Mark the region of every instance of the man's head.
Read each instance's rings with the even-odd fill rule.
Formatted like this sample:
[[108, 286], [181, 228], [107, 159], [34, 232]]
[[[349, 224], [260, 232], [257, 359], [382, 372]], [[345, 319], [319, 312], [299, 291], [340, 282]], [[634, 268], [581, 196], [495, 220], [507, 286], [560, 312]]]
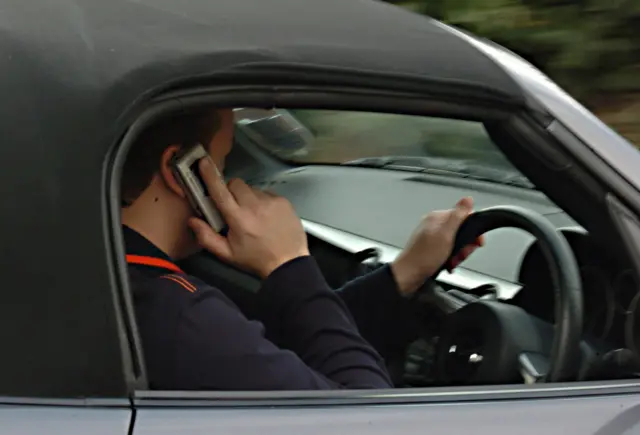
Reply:
[[233, 140], [233, 113], [231, 109], [207, 109], [168, 117], [156, 123], [143, 132], [131, 149], [124, 166], [121, 182], [122, 218], [123, 222], [141, 233], [172, 257], [181, 257], [190, 253], [196, 249], [187, 227], [187, 220], [193, 213], [182, 189], [172, 173], [170, 162], [174, 154], [183, 147], [199, 142], [206, 148], [222, 173], [225, 159], [231, 149]]

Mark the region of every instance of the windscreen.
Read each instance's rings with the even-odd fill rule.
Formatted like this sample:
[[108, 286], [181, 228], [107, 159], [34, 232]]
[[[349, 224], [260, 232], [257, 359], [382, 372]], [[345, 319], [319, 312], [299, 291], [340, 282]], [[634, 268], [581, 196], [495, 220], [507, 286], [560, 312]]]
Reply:
[[383, 113], [329, 110], [287, 110], [281, 109], [261, 112], [254, 109], [240, 109], [236, 114], [236, 122], [258, 146], [279, 158], [297, 164], [322, 164], [359, 166], [388, 169], [439, 172], [447, 175], [478, 179], [529, 188], [534, 187], [508, 160], [488, 135], [483, 123], [465, 120]]

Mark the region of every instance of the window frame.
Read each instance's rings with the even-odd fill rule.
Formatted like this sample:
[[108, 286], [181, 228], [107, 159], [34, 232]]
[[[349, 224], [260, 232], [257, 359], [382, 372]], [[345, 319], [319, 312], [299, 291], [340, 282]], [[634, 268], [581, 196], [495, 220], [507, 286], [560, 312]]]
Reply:
[[[134, 324], [129, 327], [136, 332], [135, 319], [124, 257], [124, 245], [120, 229], [120, 203], [118, 195], [121, 170], [128, 150], [140, 131], [166, 113], [204, 104], [220, 107], [275, 107], [347, 110], [441, 117], [482, 122], [486, 124], [511, 123], [518, 112], [527, 117], [526, 108], [507, 102], [492, 101], [461, 103], [459, 98], [452, 99], [376, 89], [321, 86], [254, 86], [205, 87], [174, 91], [153, 101], [126, 133], [117, 149], [111, 170], [110, 197], [114, 251], [120, 258], [115, 259], [119, 282], [127, 296], [126, 319]], [[436, 403], [593, 396], [620, 394], [640, 394], [640, 380], [580, 382], [562, 384], [518, 385], [405, 389], [296, 392], [292, 391], [248, 392], [202, 391], [146, 391], [146, 371], [144, 367], [132, 392], [133, 403], [137, 406], [188, 407], [231, 407], [320, 406]], [[140, 361], [144, 361], [139, 336], [132, 344]], [[517, 123], [532, 120], [517, 118]], [[540, 149], [535, 151], [543, 154], [548, 150]], [[550, 150], [555, 156], [559, 150]]]

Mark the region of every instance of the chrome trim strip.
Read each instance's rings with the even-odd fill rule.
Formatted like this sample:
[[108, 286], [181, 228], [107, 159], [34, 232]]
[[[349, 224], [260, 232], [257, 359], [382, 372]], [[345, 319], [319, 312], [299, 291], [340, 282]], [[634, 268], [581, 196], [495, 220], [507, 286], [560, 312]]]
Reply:
[[590, 397], [637, 394], [640, 383], [631, 381], [607, 381], [601, 382], [519, 385], [464, 387], [438, 387], [426, 388], [374, 390], [294, 391], [245, 392], [175, 391], [135, 391], [134, 404], [141, 406], [170, 408], [195, 407], [206, 407], [215, 408], [232, 407], [253, 408], [287, 406], [341, 406], [444, 403], [450, 402], [459, 403], [471, 401], [481, 401], [529, 399]]
[[[380, 250], [380, 261], [387, 263], [392, 262], [402, 250], [397, 247], [366, 238], [318, 223], [302, 219], [303, 226], [308, 233], [325, 241], [353, 253], [373, 247]], [[437, 278], [438, 282], [467, 290], [484, 284], [494, 284], [498, 289], [498, 297], [504, 299], [512, 298], [520, 290], [521, 286], [511, 282], [479, 273], [459, 266], [452, 273], [442, 272]]]

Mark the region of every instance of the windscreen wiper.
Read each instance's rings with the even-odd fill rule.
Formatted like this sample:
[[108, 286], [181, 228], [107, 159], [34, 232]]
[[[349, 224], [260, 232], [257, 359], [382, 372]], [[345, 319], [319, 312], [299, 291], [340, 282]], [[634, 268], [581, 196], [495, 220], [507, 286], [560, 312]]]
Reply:
[[426, 170], [441, 170], [447, 172], [451, 172], [455, 173], [458, 169], [463, 169], [464, 165], [459, 164], [457, 160], [441, 158], [437, 158], [413, 156], [386, 156], [382, 157], [370, 157], [353, 160], [343, 163], [342, 166], [351, 166], [373, 168], [379, 168], [405, 170], [415, 172], [422, 172]]
[[509, 185], [522, 188], [535, 189], [534, 185], [525, 177], [515, 170], [480, 165], [463, 160], [437, 157], [403, 156], [386, 156], [382, 157], [368, 157], [346, 162], [341, 165], [370, 168], [388, 169], [422, 173], [435, 175], [450, 176]]
[[528, 180], [525, 176], [514, 170], [510, 170], [506, 168], [497, 168], [473, 164], [469, 164], [462, 172], [469, 175], [469, 177], [475, 178], [479, 177], [489, 181], [512, 186], [530, 189], [535, 189], [535, 185]]

